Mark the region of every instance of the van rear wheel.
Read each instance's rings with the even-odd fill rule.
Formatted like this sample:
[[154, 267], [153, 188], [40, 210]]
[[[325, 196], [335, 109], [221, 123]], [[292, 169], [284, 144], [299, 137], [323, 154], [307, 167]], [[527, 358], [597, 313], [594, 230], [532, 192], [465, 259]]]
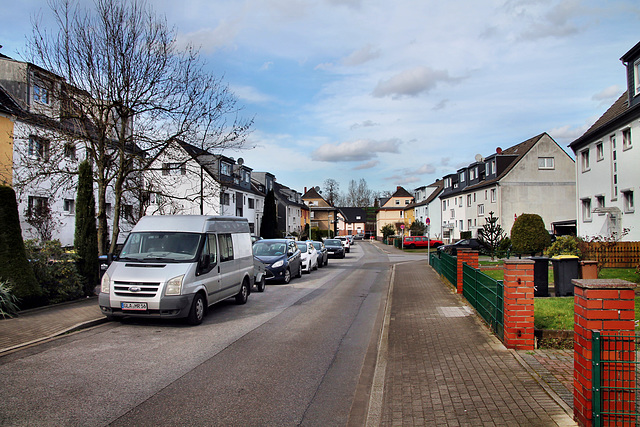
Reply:
[[242, 284], [240, 290], [237, 295], [236, 293], [235, 299], [236, 303], [241, 305], [246, 303], [248, 299], [249, 291], [249, 285], [247, 280], [245, 279]]
[[198, 293], [195, 296], [191, 306], [187, 320], [188, 324], [193, 325], [198, 325], [202, 323], [204, 317], [205, 311], [205, 302], [202, 294]]

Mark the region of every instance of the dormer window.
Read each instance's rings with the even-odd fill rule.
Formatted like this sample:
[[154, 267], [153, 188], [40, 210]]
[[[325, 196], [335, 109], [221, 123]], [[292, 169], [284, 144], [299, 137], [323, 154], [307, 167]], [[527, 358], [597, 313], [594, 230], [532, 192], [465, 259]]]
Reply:
[[640, 95], [640, 59], [639, 59], [634, 62], [633, 72], [634, 78], [635, 96], [636, 96]]
[[460, 172], [459, 176], [459, 180], [462, 184], [465, 180], [465, 174], [464, 172]]
[[224, 162], [221, 162], [220, 171], [222, 175], [231, 176], [232, 174], [232, 165], [228, 163]]

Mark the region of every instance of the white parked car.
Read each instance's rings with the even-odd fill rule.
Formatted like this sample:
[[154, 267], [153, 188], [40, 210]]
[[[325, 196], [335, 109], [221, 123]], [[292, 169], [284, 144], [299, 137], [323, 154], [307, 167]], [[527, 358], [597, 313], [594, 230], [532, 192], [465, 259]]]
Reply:
[[318, 253], [312, 242], [313, 241], [297, 241], [296, 244], [301, 253], [302, 269], [309, 274], [312, 270], [316, 270], [318, 267]]
[[336, 238], [340, 240], [342, 243], [346, 253], [349, 253], [350, 251], [351, 242], [349, 237], [347, 236], [336, 236]]

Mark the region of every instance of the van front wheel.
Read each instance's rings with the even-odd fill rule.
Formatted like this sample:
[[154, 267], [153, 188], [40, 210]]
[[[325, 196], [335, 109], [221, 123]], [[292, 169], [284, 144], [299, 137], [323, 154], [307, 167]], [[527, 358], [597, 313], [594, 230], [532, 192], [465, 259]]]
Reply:
[[187, 320], [188, 324], [193, 325], [198, 325], [202, 323], [204, 317], [205, 311], [205, 302], [201, 293], [196, 294], [192, 303], [190, 311]]
[[244, 304], [247, 302], [249, 293], [249, 285], [246, 279], [242, 282], [241, 288], [237, 295], [236, 293], [235, 300], [238, 305], [239, 304]]

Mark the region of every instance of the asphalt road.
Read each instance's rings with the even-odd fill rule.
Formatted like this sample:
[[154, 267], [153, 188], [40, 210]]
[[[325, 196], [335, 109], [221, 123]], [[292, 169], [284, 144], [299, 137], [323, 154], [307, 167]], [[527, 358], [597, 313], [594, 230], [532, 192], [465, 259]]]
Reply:
[[0, 425], [85, 425], [89, 426], [184, 425], [347, 425], [357, 389], [368, 386], [361, 379], [366, 353], [374, 347], [379, 335], [380, 319], [389, 286], [390, 258], [366, 242], [360, 242], [344, 260], [330, 259], [329, 266], [294, 280], [288, 285], [279, 284], [269, 285], [264, 293], [252, 293], [246, 305], [236, 306], [231, 300], [213, 306], [202, 325], [191, 327], [175, 321], [128, 320], [122, 323], [113, 322], [13, 354], [0, 360]]

